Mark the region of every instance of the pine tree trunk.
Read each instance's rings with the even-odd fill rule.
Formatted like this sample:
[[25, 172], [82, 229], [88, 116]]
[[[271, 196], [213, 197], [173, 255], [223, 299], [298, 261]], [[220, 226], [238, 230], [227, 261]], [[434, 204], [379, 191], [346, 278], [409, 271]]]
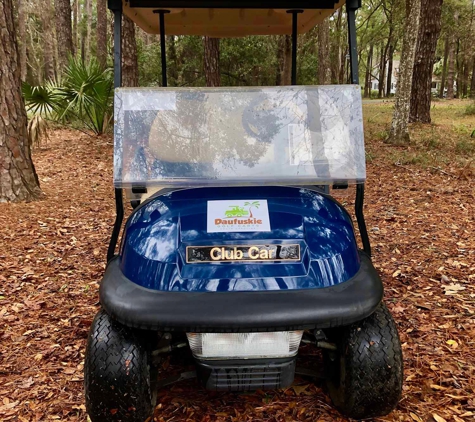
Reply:
[[418, 41], [413, 72], [413, 79], [411, 96], [410, 115], [409, 122], [431, 123], [430, 109], [431, 103], [431, 88], [433, 69], [437, 44], [441, 28], [441, 20], [442, 4], [443, 0], [422, 0], [421, 5], [421, 14]]
[[[337, 26], [338, 14], [336, 19], [332, 20], [334, 21], [329, 21], [328, 46], [329, 46], [329, 54], [330, 84], [337, 84], [339, 67], [339, 56], [338, 52], [337, 31]], [[330, 30], [333, 35], [330, 38]], [[342, 9], [341, 7], [337, 13], [339, 13]]]
[[19, 48], [20, 62], [21, 76], [21, 80], [25, 82], [27, 75], [27, 53], [26, 30], [26, 0], [18, 0], [18, 16]]
[[86, 25], [85, 48], [85, 60], [87, 64], [90, 61], [91, 49], [91, 45], [92, 23], [92, 0], [86, 0], [85, 4], [86, 20]]
[[394, 46], [395, 45], [391, 44], [389, 49], [388, 56], [388, 67], [387, 74], [386, 93], [386, 97], [390, 97], [391, 93], [392, 78], [393, 66]]
[[97, 59], [101, 67], [104, 68], [107, 66], [107, 13], [106, 0], [97, 0], [96, 6], [97, 16], [97, 29], [96, 27], [97, 35], [97, 48], [96, 53]]
[[457, 39], [457, 41], [456, 45], [457, 45], [455, 58], [456, 68], [456, 86], [455, 97], [460, 99], [461, 97], [462, 99], [462, 71], [463, 73], [462, 64], [462, 60], [460, 52], [460, 39]]
[[[53, 56], [54, 60], [54, 72], [56, 76], [59, 75], [59, 64], [58, 45], [57, 40], [56, 29], [54, 24], [54, 20], [53, 19], [50, 23], [51, 30], [52, 36]], [[52, 6], [51, 13], [55, 12]]]
[[[390, 93], [390, 89], [392, 66], [392, 57], [393, 53], [392, 50], [393, 26], [392, 15], [389, 15], [389, 23], [388, 21], [389, 28], [389, 32], [387, 41], [384, 50], [383, 54], [384, 58], [383, 63], [383, 80], [386, 86], [380, 87], [381, 91], [381, 97], [385, 95], [389, 97]], [[390, 69], [386, 67], [387, 63], [389, 65], [389, 59], [391, 60], [390, 65]]]
[[281, 76], [281, 85], [291, 85], [291, 78], [292, 62], [291, 55], [292, 51], [291, 44], [291, 35], [284, 35], [283, 42], [284, 42], [283, 49], [283, 64]]
[[[146, 46], [146, 42], [147, 34], [142, 29], [137, 28], [138, 32], [136, 35], [136, 38], [140, 39], [144, 46], [145, 44]], [[168, 48], [167, 46], [167, 50], [168, 52]]]
[[[392, 43], [393, 33], [393, 28], [392, 17], [389, 21], [389, 31], [387, 43], [386, 43], [383, 55], [384, 55], [383, 68], [383, 80], [385, 85], [382, 89], [382, 96], [389, 97], [390, 93], [391, 76], [392, 68], [392, 57], [393, 53], [392, 49], [393, 49]], [[390, 69], [389, 68], [389, 59], [391, 60]], [[388, 63], [388, 68], [386, 66]]]
[[469, 72], [469, 68], [467, 54], [467, 50], [465, 50], [465, 53], [463, 59], [462, 66], [463, 64], [462, 81], [462, 97], [467, 99], [468, 95], [468, 88]]
[[70, 0], [54, 0], [56, 19], [56, 28], [58, 47], [59, 68], [62, 72], [68, 63], [69, 55], [73, 53], [72, 29], [71, 14], [71, 7]]
[[216, 87], [220, 86], [220, 74], [219, 59], [220, 55], [219, 44], [219, 38], [214, 38], [205, 36], [203, 37], [204, 51], [204, 69], [206, 84], [206, 86], [211, 87]]
[[54, 36], [53, 29], [51, 23], [53, 17], [52, 14], [51, 0], [43, 0], [43, 7], [41, 11], [42, 24], [43, 30], [44, 59], [44, 63], [45, 77], [48, 81], [54, 79], [55, 75], [55, 68], [54, 45]]
[[168, 84], [171, 86], [177, 86], [178, 78], [178, 64], [176, 48], [175, 43], [175, 36], [172, 35], [167, 37], [168, 44], [167, 51], [168, 59], [167, 57], [168, 71], [168, 77], [169, 75]]
[[81, 33], [79, 42], [80, 44], [80, 56], [82, 61], [84, 62], [85, 60], [85, 45], [86, 41], [85, 40], [86, 36], [85, 31], [86, 31], [85, 27], [81, 25], [80, 33], [80, 35]]
[[330, 84], [331, 73], [329, 59], [329, 30], [330, 30], [328, 17], [326, 18], [317, 26], [318, 40], [318, 82], [316, 82], [320, 85]]
[[473, 58], [472, 69], [472, 73], [470, 89], [470, 98], [475, 98], [475, 55]]
[[331, 79], [331, 83], [338, 84], [339, 80], [340, 66], [340, 52], [341, 48], [340, 43], [341, 25], [343, 8], [339, 8], [337, 13], [337, 17], [334, 21], [333, 32], [334, 36], [330, 38], [330, 44], [331, 48], [330, 59]]
[[0, 62], [0, 202], [27, 201], [38, 199], [41, 195], [38, 180], [32, 161], [30, 148], [27, 135], [27, 119], [25, 107], [21, 91], [21, 79], [20, 62], [15, 31], [12, 0], [1, 0], [0, 5]]
[[130, 20], [127, 16], [123, 15], [122, 28], [122, 84], [126, 87], [135, 87], [139, 85], [138, 76], [138, 67], [137, 48], [135, 34], [135, 26], [132, 20]]
[[386, 48], [381, 47], [380, 56], [379, 73], [378, 94], [378, 98], [383, 98], [385, 80], [386, 60]]
[[373, 48], [373, 44], [370, 44], [370, 48], [368, 53], [366, 65], [365, 80], [364, 93], [364, 97], [367, 98], [371, 96], [371, 88], [372, 90], [371, 81], [371, 72], [372, 62]]
[[421, 0], [406, 0], [406, 6], [405, 29], [402, 48], [396, 96], [393, 117], [389, 136], [387, 142], [395, 144], [406, 144], [410, 139], [408, 128], [412, 82], [415, 55], [419, 30], [419, 26], [421, 7]]
[[28, 46], [31, 47], [27, 51], [27, 66], [28, 70], [27, 75], [27, 81], [34, 85], [43, 85], [43, 78], [44, 74], [43, 69], [44, 68], [42, 51], [39, 49], [41, 51], [35, 51], [35, 46], [38, 39], [38, 34], [42, 32], [37, 30], [38, 19], [36, 19], [36, 15], [34, 19], [27, 19], [26, 31], [26, 35], [28, 39]]
[[276, 84], [278, 86], [291, 84], [291, 36], [287, 35], [283, 35], [279, 37], [277, 45], [277, 61]]
[[338, 82], [340, 84], [344, 84], [345, 82], [345, 65], [347, 61], [346, 58], [348, 51], [349, 50], [341, 48], [340, 61], [340, 68]]
[[80, 1], [78, 0], [74, 0], [72, 8], [73, 18], [72, 28], [73, 48], [74, 51], [78, 51], [80, 43], [79, 38], [79, 32], [78, 23], [79, 15]]
[[[447, 83], [447, 99], [454, 99], [454, 89], [455, 67], [455, 58], [456, 40], [453, 31], [450, 33], [448, 60]], [[459, 21], [458, 20], [458, 10], [455, 14], [455, 22]]]
[[277, 41], [277, 50], [276, 56], [277, 58], [276, 63], [275, 86], [279, 86], [283, 85], [282, 80], [282, 73], [284, 61], [284, 36], [278, 36]]
[[444, 93], [447, 75], [447, 66], [449, 51], [449, 36], [446, 36], [445, 40], [444, 55], [443, 65], [441, 79], [441, 84], [439, 90], [439, 98], [443, 98], [444, 97]]
[[449, 46], [448, 62], [447, 79], [447, 94], [446, 99], [454, 99], [454, 88], [455, 66], [455, 42], [451, 39]]

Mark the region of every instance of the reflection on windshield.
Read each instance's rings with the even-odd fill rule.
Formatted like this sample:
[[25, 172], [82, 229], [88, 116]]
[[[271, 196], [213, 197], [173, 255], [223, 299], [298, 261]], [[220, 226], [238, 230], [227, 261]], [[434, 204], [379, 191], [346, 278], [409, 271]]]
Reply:
[[[266, 94], [249, 96], [213, 95], [198, 91], [177, 93], [176, 109], [158, 112], [150, 129], [148, 146], [154, 165], [151, 178], [172, 177], [193, 177], [220, 178], [246, 167], [253, 168], [265, 154], [282, 124], [272, 109], [268, 110], [262, 108], [266, 101]], [[245, 115], [253, 115], [254, 119], [245, 120]], [[238, 120], [242, 115], [242, 124]]]
[[323, 87], [246, 88], [234, 89], [134, 89], [118, 90], [116, 94], [115, 171], [115, 183], [121, 186], [134, 183], [153, 184], [181, 183], [181, 186], [226, 181], [283, 183], [349, 181], [362, 181], [365, 176], [360, 92], [353, 86], [331, 86]]

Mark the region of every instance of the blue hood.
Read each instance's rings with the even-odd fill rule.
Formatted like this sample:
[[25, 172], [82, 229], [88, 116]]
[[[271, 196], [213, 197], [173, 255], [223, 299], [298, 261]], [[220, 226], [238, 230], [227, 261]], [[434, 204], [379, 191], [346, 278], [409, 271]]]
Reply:
[[[235, 187], [231, 188], [202, 188], [181, 190], [158, 196], [146, 202], [133, 213], [127, 223], [121, 249], [120, 266], [125, 276], [141, 286], [161, 291], [252, 291], [321, 288], [345, 282], [358, 272], [360, 263], [352, 224], [348, 213], [332, 198], [308, 189], [288, 187]], [[208, 233], [207, 228], [207, 201], [227, 199], [238, 200], [267, 200], [271, 231], [259, 232]], [[186, 246], [265, 245], [300, 245], [300, 259], [296, 261], [186, 263]]]

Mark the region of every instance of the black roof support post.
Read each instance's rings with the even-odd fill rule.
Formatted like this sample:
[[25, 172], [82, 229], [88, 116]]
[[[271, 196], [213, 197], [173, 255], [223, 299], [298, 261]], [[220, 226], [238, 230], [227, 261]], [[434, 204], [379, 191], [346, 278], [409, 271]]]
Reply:
[[[361, 7], [361, 0], [348, 0], [346, 3], [348, 22], [348, 34], [350, 62], [351, 83], [359, 85], [359, 78], [356, 31], [356, 10]], [[371, 247], [363, 211], [365, 186], [364, 183], [359, 183], [356, 188], [355, 209], [355, 213], [362, 241], [364, 251], [371, 257]]]
[[168, 87], [167, 80], [167, 68], [166, 49], [165, 26], [165, 14], [170, 13], [170, 10], [165, 10], [159, 9], [161, 10], [154, 10], [154, 13], [159, 14], [160, 39], [161, 55], [162, 79], [162, 87]]
[[348, 34], [350, 62], [351, 82], [353, 84], [359, 84], [358, 59], [357, 49], [356, 26], [356, 11], [361, 5], [361, 0], [349, 0], [346, 4], [348, 20]]
[[[122, 0], [108, 0], [108, 7], [113, 12], [114, 18], [114, 88], [119, 88], [122, 84], [122, 50], [121, 46], [122, 32]], [[107, 262], [109, 262], [114, 256], [117, 243], [124, 216], [124, 209], [122, 189], [116, 188], [115, 191], [116, 216], [110, 241], [107, 253]]]
[[298, 30], [298, 14], [303, 12], [303, 10], [288, 10], [287, 13], [292, 14], [292, 49], [291, 62], [292, 66], [291, 73], [291, 85], [297, 85], [297, 52]]

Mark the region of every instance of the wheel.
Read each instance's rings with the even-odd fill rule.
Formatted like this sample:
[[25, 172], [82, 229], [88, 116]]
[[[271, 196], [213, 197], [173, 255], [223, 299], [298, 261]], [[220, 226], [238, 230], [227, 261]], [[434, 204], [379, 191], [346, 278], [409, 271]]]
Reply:
[[400, 398], [402, 390], [403, 374], [403, 364], [401, 344], [395, 323], [385, 304], [381, 303], [374, 313], [363, 320], [338, 330], [328, 332], [326, 336], [337, 345], [337, 352], [325, 350], [324, 355], [325, 368], [327, 375], [327, 387], [331, 398], [336, 408], [347, 417], [358, 419], [377, 417], [386, 415], [394, 409]]
[[153, 410], [153, 396], [151, 386], [150, 355], [145, 336], [139, 331], [130, 329], [113, 320], [105, 311], [101, 309], [96, 316], [91, 327], [87, 344], [84, 367], [86, 408], [92, 422], [126, 421], [131, 422], [144, 422], [151, 414]]

